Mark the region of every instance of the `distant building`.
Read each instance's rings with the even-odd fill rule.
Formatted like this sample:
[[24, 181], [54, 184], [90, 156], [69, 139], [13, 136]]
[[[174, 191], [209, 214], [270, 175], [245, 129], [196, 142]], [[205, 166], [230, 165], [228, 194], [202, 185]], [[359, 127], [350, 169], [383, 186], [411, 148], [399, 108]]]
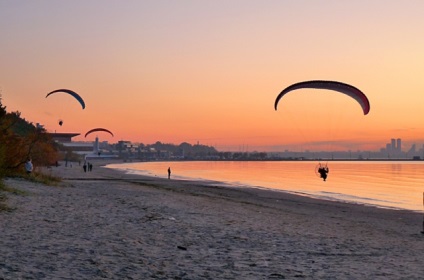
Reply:
[[408, 149], [408, 154], [413, 155], [416, 153], [416, 144], [413, 144], [409, 150]]
[[387, 142], [385, 149], [381, 148], [380, 153], [384, 153], [388, 156], [391, 157], [400, 158], [402, 155], [402, 140], [399, 138], [395, 139], [393, 137], [388, 144]]
[[54, 141], [61, 143], [65, 143], [72, 142], [72, 138], [77, 136], [81, 134], [79, 133], [48, 133], [48, 135], [50, 135]]
[[95, 141], [93, 147], [93, 152], [94, 154], [98, 154], [100, 151], [99, 142], [99, 138], [97, 137], [96, 136]]
[[397, 140], [396, 150], [399, 154], [402, 150], [401, 148], [402, 144], [402, 141], [399, 137]]
[[86, 154], [92, 153], [93, 149], [93, 145], [92, 143], [82, 142], [74, 142], [73, 143], [72, 138], [77, 136], [81, 134], [79, 133], [48, 133], [52, 138], [55, 141], [63, 145], [63, 147], [77, 154], [85, 155]]
[[392, 138], [394, 139], [391, 139], [391, 151], [390, 149], [391, 153], [395, 153], [396, 151], [396, 139]]

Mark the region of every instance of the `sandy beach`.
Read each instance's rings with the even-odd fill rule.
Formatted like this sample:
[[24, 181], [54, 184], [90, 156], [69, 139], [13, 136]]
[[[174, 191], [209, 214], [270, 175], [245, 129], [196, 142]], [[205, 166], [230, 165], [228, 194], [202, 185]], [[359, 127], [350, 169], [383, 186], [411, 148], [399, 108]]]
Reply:
[[94, 162], [93, 172], [84, 173], [81, 166], [66, 167], [62, 165], [44, 171], [63, 178], [60, 186], [47, 186], [18, 179], [6, 179], [6, 185], [25, 191], [26, 195], [8, 194], [7, 204], [16, 210], [0, 212], [1, 235], [0, 242], [0, 279], [295, 279], [424, 279], [424, 249], [423, 214], [408, 211], [390, 210], [351, 204], [325, 201], [283, 193], [254, 189], [233, 189], [197, 182], [130, 175], [102, 167], [104, 162]]

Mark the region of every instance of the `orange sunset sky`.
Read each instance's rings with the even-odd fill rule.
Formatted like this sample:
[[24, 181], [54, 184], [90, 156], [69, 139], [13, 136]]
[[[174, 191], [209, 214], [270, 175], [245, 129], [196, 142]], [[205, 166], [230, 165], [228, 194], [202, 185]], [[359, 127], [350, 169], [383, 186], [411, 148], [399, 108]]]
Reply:
[[[268, 151], [318, 149], [379, 149], [392, 138], [402, 138], [405, 150], [415, 142], [420, 148], [424, 142], [424, 1], [359, 0], [355, 1], [280, 1], [239, 0], [217, 1], [196, 0], [166, 1], [162, 0], [142, 1], [79, 0], [67, 1], [43, 0], [0, 0], [0, 85], [2, 100], [8, 111], [20, 111], [28, 121], [43, 124], [48, 131], [82, 133], [73, 140], [92, 140], [95, 136], [112, 143], [122, 140], [151, 144], [157, 141], [178, 144], [182, 142], [212, 145], [222, 150]], [[355, 85], [368, 96], [371, 104], [370, 114], [364, 116], [358, 103], [346, 95], [320, 90], [301, 90], [290, 93], [281, 100], [278, 111], [273, 110], [274, 100], [281, 90], [293, 83], [314, 79], [339, 81]], [[62, 88], [72, 89], [85, 99], [85, 111], [70, 95], [58, 94], [45, 98], [48, 92]], [[116, 136], [100, 133], [84, 138], [85, 132], [94, 127], [109, 128]], [[59, 118], [64, 121], [63, 127], [58, 125]]]

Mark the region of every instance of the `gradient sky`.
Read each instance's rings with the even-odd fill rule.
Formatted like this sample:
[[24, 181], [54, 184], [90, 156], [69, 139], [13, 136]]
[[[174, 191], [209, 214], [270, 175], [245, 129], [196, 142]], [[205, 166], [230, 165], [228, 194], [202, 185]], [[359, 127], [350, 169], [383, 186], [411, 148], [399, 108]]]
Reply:
[[[424, 143], [424, 26], [424, 0], [398, 1], [298, 1], [264, 1], [242, 0], [210, 1], [202, 0], [160, 1], [77, 0], [69, 1], [41, 0], [0, 0], [0, 85], [2, 100], [8, 111], [20, 111], [23, 117], [32, 122], [44, 124], [48, 131], [82, 133], [75, 140], [93, 140], [83, 138], [84, 133], [93, 127], [105, 127], [114, 132], [115, 138], [103, 133], [92, 135], [111, 142], [126, 140], [148, 144], [158, 141], [177, 144], [183, 142], [213, 145], [222, 150], [254, 150], [265, 151], [291, 149], [379, 149], [392, 138], [402, 138], [406, 148], [414, 143], [420, 146]], [[345, 95], [319, 90], [296, 91], [284, 97], [277, 112], [273, 107], [275, 98], [281, 90], [293, 83], [313, 79], [336, 80], [355, 85], [367, 95], [371, 104], [370, 114], [364, 116], [359, 105]], [[87, 103], [83, 111], [77, 102], [65, 94], [45, 97], [48, 92], [60, 88], [67, 88], [78, 92]], [[64, 120], [63, 127], [58, 125], [59, 118]]]

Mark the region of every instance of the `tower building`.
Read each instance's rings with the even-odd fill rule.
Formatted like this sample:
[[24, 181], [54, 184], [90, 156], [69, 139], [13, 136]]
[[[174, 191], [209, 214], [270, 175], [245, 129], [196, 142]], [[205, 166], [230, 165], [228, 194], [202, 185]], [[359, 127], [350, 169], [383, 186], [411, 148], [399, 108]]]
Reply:
[[400, 153], [402, 149], [401, 148], [402, 142], [400, 138], [397, 139], [396, 150], [399, 154]]

